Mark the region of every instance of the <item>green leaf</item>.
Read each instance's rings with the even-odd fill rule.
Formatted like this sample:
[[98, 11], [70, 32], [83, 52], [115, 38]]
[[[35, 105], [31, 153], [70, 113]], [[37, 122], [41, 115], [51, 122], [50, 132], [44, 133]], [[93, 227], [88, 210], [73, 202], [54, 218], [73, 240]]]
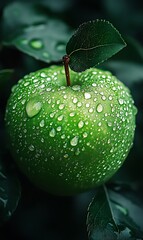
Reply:
[[49, 20], [49, 22], [45, 24], [35, 26], [31, 26], [24, 29], [23, 33], [20, 34], [11, 41], [12, 42], [10, 43], [23, 52], [28, 54], [28, 55], [32, 56], [37, 59], [40, 60], [44, 61], [48, 63], [52, 61], [57, 61], [61, 60], [66, 51], [66, 43], [69, 38], [71, 34], [71, 32], [67, 25], [63, 22], [58, 20]]
[[14, 72], [12, 69], [2, 69], [4, 70], [0, 70], [0, 92], [1, 92], [3, 88], [7, 83], [8, 81], [12, 76]]
[[[118, 185], [110, 190], [103, 187], [99, 188], [93, 201], [89, 207], [88, 212], [87, 223], [90, 227], [88, 227], [89, 237], [90, 240], [106, 239], [115, 240], [113, 239], [122, 240], [128, 239], [137, 240], [135, 239], [141, 240], [143, 237], [143, 233], [141, 230], [139, 223], [134, 215], [142, 215], [142, 211], [140, 206], [139, 208], [135, 203], [131, 203], [129, 199], [130, 198], [135, 200], [136, 199], [130, 196], [138, 194], [132, 189], [132, 194], [127, 191], [127, 187]], [[109, 223], [112, 227], [109, 230]], [[121, 189], [122, 186], [122, 190]]]
[[71, 38], [67, 44], [66, 51], [69, 56], [70, 56], [70, 60], [69, 64], [71, 69], [77, 72], [80, 72], [86, 70], [86, 69], [97, 65], [101, 63], [115, 54], [119, 51], [124, 47], [126, 46], [126, 44], [119, 33], [112, 24], [107, 21], [103, 20], [98, 20], [94, 21], [91, 21], [81, 24], [75, 33]]
[[1, 161], [0, 162], [0, 224], [4, 223], [2, 222], [8, 220], [16, 209], [17, 206], [20, 198], [21, 193], [20, 184], [17, 178], [12, 170], [4, 168], [4, 167]]
[[107, 194], [106, 188], [100, 187], [102, 188], [98, 188], [98, 189], [95, 196], [93, 200], [89, 206], [88, 210], [87, 223], [87, 227], [89, 238], [91, 240], [104, 240], [102, 239], [111, 240], [115, 240], [117, 239], [117, 235], [118, 229], [112, 215], [111, 209], [108, 197], [108, 192]]
[[3, 35], [4, 41], [8, 43], [10, 41], [16, 36], [20, 33], [22, 32], [23, 28], [33, 25], [41, 24], [47, 21], [48, 17], [48, 16], [41, 12], [39, 6], [39, 5], [31, 3], [14, 2], [6, 6], [3, 13], [2, 23], [3, 31]]

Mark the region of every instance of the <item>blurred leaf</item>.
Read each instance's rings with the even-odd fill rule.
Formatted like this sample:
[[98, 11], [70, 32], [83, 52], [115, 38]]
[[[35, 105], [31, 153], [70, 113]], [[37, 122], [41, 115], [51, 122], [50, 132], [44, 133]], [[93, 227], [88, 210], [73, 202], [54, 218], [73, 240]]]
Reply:
[[69, 64], [71, 69], [75, 71], [80, 72], [86, 70], [86, 69], [94, 66], [106, 60], [126, 46], [126, 45], [120, 34], [115, 28], [112, 24], [107, 21], [103, 20], [94, 20], [96, 21], [91, 21], [84, 23], [81, 25], [79, 27], [71, 38], [67, 44], [67, 48], [66, 49], [67, 53], [70, 57], [70, 61]]
[[67, 41], [71, 35], [71, 31], [65, 23], [61, 21], [57, 20], [49, 20], [49, 22], [45, 24], [34, 26], [27, 27], [23, 32], [13, 39], [10, 43], [23, 52], [39, 60], [45, 61], [46, 62], [57, 61], [61, 60], [66, 50], [65, 51]]
[[9, 169], [5, 169], [0, 160], [0, 224], [2, 224], [2, 222], [8, 220], [11, 216], [15, 210], [18, 204], [20, 198], [21, 192], [20, 188], [20, 184], [13, 171]]
[[39, 5], [34, 4], [30, 3], [16, 2], [14, 2], [5, 7], [4, 11], [3, 12], [3, 19], [2, 23], [3, 29], [3, 35], [4, 41], [8, 43], [10, 41], [16, 36], [22, 32], [24, 28], [29, 26], [30, 25], [35, 25], [44, 23], [48, 18], [49, 17], [41, 12], [40, 11]]
[[66, 11], [68, 9], [72, 6], [75, 0], [67, 0], [69, 1], [65, 0], [60, 0], [60, 4], [59, 5], [59, 0], [51, 0], [53, 1], [49, 0], [42, 0], [40, 3], [45, 6], [49, 8], [51, 11], [59, 13], [60, 12]]
[[2, 69], [4, 70], [0, 70], [0, 94], [2, 90], [3, 92], [3, 88], [7, 83], [12, 76], [14, 72], [14, 70], [10, 69]]
[[97, 192], [93, 201], [90, 205], [88, 211], [87, 223], [88, 225], [89, 239], [92, 240], [108, 239], [111, 240], [121, 240], [130, 239], [134, 240], [138, 239], [138, 240], [143, 238], [143, 233], [138, 225], [133, 219], [130, 214], [130, 207], [132, 206], [128, 205], [124, 206], [125, 200], [125, 195], [124, 197], [124, 201], [121, 201], [123, 197], [123, 196], [118, 194], [113, 191], [109, 190], [107, 192], [106, 188], [100, 187], [97, 191]]
[[107, 194], [106, 188], [100, 187], [102, 188], [98, 188], [95, 197], [89, 206], [87, 220], [87, 227], [89, 238], [91, 240], [104, 240], [102, 239], [111, 240], [115, 240], [117, 239], [117, 235], [118, 229], [115, 222], [113, 218], [108, 197], [108, 192]]

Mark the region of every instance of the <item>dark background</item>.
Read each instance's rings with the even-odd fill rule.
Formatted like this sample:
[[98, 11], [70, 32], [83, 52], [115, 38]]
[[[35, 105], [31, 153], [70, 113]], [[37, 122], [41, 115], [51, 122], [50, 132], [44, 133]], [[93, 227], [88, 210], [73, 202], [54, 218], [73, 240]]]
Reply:
[[[113, 178], [113, 180], [123, 181], [133, 186], [138, 186], [139, 199], [142, 195], [143, 171], [143, 46], [143, 2], [135, 0], [107, 0], [94, 1], [90, 0], [86, 1], [74, 0], [53, 0], [37, 1], [38, 4], [43, 4], [48, 15], [64, 20], [70, 26], [75, 29], [82, 23], [88, 20], [99, 19], [105, 19], [110, 21], [120, 32], [127, 43], [127, 47], [111, 59], [99, 67], [110, 70], [114, 74], [130, 88], [133, 98], [138, 109], [137, 120], [137, 124], [133, 148], [131, 150], [127, 159], [122, 167]], [[53, 196], [39, 190], [30, 183], [19, 171], [15, 165], [15, 171], [20, 181], [22, 187], [21, 198], [17, 208], [12, 217], [1, 226], [0, 233], [0, 240], [16, 239], [25, 240], [67, 240], [87, 240], [86, 223], [87, 208], [96, 190], [70, 197], [61, 197]], [[1, 153], [0, 155], [7, 166], [13, 160], [7, 148], [4, 126], [4, 115], [7, 99], [10, 93], [10, 88], [25, 74], [47, 66], [47, 64], [41, 61], [38, 61], [13, 47], [8, 47], [0, 45], [0, 68], [4, 69], [8, 68], [15, 69], [11, 79], [5, 82], [0, 90], [0, 129]], [[0, 0], [1, 26], [1, 34], [3, 26], [2, 21], [3, 10], [7, 4], [10, 4], [15, 1]], [[23, 2], [36, 3], [36, 1], [23, 1]]]

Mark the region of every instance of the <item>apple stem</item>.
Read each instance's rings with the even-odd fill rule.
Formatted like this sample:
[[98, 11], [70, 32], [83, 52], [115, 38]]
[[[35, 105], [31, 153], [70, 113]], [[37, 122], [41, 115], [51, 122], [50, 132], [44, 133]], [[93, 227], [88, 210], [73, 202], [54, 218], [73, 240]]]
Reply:
[[70, 57], [68, 55], [64, 55], [63, 58], [63, 62], [65, 70], [66, 79], [67, 83], [67, 87], [68, 86], [72, 85], [70, 83], [70, 79], [69, 66]]

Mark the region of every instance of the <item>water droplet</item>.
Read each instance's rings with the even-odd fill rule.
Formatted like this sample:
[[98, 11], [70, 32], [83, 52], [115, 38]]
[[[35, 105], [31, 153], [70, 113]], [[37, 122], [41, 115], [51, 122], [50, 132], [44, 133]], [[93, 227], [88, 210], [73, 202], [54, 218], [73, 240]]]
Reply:
[[31, 151], [34, 151], [35, 148], [34, 145], [31, 144], [29, 147], [30, 152]]
[[44, 138], [41, 138], [41, 142], [44, 143]]
[[112, 96], [109, 96], [108, 99], [111, 100], [112, 100]]
[[58, 43], [56, 46], [56, 50], [60, 52], [66, 51], [65, 50], [65, 48], [66, 44], [64, 43]]
[[92, 83], [92, 86], [95, 87], [98, 85], [96, 83]]
[[21, 44], [26, 45], [28, 44], [28, 40], [27, 39], [23, 39], [19, 42], [21, 42]]
[[86, 138], [88, 135], [85, 131], [83, 134], [83, 138]]
[[97, 100], [97, 98], [94, 98], [94, 102], [98, 101]]
[[75, 153], [76, 156], [77, 154], [77, 157], [80, 153], [80, 151], [78, 147]]
[[60, 104], [59, 107], [60, 110], [64, 109], [65, 105], [64, 104]]
[[57, 129], [57, 131], [61, 131], [61, 126], [58, 126]]
[[107, 124], [110, 128], [112, 126], [112, 122], [108, 122]]
[[66, 154], [65, 153], [64, 158], [68, 158], [68, 154]]
[[50, 56], [48, 52], [43, 52], [42, 56], [43, 54], [43, 58], [44, 57], [48, 59], [49, 59]]
[[100, 122], [99, 121], [98, 126], [101, 126], [103, 124]]
[[62, 176], [63, 174], [64, 173], [59, 173], [59, 176]]
[[76, 115], [74, 114], [76, 113], [72, 112], [69, 114], [71, 118], [72, 117]]
[[26, 82], [25, 81], [24, 86], [28, 86], [30, 83], [31, 82]]
[[45, 78], [47, 76], [43, 71], [40, 75], [41, 77]]
[[103, 106], [100, 104], [98, 104], [96, 110], [98, 111], [96, 112], [100, 112], [99, 113], [103, 111]]
[[62, 115], [61, 114], [58, 118], [58, 121], [62, 121], [64, 116]]
[[29, 44], [31, 44], [29, 45], [35, 49], [41, 49], [43, 46], [43, 44], [41, 40], [39, 39], [35, 39], [31, 40]]
[[73, 100], [73, 103], [77, 103], [78, 101], [77, 97], [76, 99], [75, 97]]
[[124, 102], [124, 100], [122, 99], [117, 100], [120, 102], [118, 103], [122, 105]]
[[55, 137], [56, 133], [56, 132], [54, 128], [49, 132], [49, 136], [51, 137]]
[[86, 99], [90, 99], [91, 98], [91, 94], [86, 92], [87, 93], [84, 93], [85, 100]]
[[78, 143], [78, 136], [74, 136], [76, 137], [72, 138], [70, 142], [71, 146], [76, 146]]
[[45, 124], [43, 119], [40, 123], [40, 127], [44, 127], [44, 123]]
[[107, 97], [103, 96], [101, 97], [104, 102], [106, 99], [106, 98]]
[[84, 122], [82, 121], [81, 120], [78, 124], [78, 127], [81, 128], [84, 126]]
[[21, 102], [23, 106], [24, 105], [26, 101], [24, 98]]
[[49, 92], [51, 91], [51, 88], [47, 88], [46, 91]]
[[61, 139], [65, 139], [65, 134], [63, 134], [62, 136], [61, 134]]
[[91, 114], [93, 112], [93, 108], [90, 108], [89, 111]]
[[78, 107], [81, 107], [82, 105], [81, 101], [80, 103], [79, 101], [77, 104]]
[[26, 105], [26, 112], [28, 116], [29, 117], [31, 117], [29, 118], [33, 117], [39, 113], [42, 107], [42, 104], [37, 97], [34, 97], [33, 99], [32, 97]]
[[80, 89], [80, 85], [75, 85], [71, 87], [73, 88], [72, 89], [75, 91], [81, 90]]

